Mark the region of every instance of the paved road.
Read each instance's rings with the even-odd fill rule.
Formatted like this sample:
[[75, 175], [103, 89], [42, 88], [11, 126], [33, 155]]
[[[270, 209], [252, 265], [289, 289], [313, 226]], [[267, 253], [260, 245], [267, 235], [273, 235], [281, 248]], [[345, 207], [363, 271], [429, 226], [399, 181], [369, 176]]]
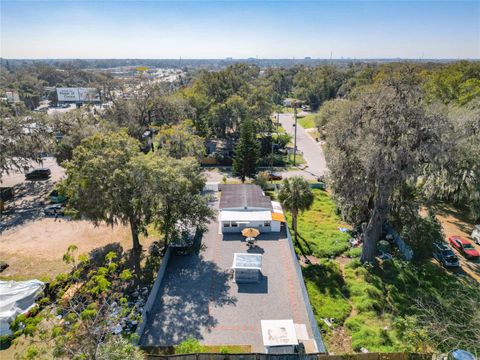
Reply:
[[[326, 163], [323, 151], [319, 143], [318, 143], [298, 124], [297, 135], [297, 149], [303, 153], [303, 156], [306, 161], [308, 166], [305, 170], [290, 172], [289, 175], [299, 172], [295, 175], [302, 175], [310, 178], [312, 177], [317, 178], [325, 174], [327, 169]], [[286, 113], [284, 114], [280, 114], [280, 122], [285, 131], [293, 136], [294, 136], [295, 127], [293, 126], [294, 122], [294, 114]]]
[[[307, 163], [307, 167], [304, 169], [285, 171], [277, 171], [275, 172], [281, 174], [283, 178], [288, 178], [294, 176], [302, 176], [309, 180], [316, 180], [319, 176], [326, 175], [327, 167], [322, 147], [301, 126], [298, 126], [297, 137], [297, 147], [303, 154], [303, 156]], [[224, 166], [226, 167], [205, 168], [205, 171], [208, 181], [215, 182], [220, 182], [225, 174], [229, 180], [236, 179], [232, 176], [231, 167]], [[294, 136], [294, 123], [293, 114], [285, 113], [280, 115], [280, 123], [285, 128], [286, 132]]]

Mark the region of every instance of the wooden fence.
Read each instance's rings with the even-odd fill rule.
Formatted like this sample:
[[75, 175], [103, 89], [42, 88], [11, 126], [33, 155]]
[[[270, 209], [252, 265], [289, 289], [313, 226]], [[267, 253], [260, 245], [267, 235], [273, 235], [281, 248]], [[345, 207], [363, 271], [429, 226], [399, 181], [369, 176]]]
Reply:
[[197, 354], [171, 355], [148, 355], [148, 359], [153, 360], [431, 360], [435, 357], [431, 354], [421, 353], [374, 353], [358, 354], [336, 355], [314, 354], [266, 354], [260, 353], [238, 354], [199, 353]]

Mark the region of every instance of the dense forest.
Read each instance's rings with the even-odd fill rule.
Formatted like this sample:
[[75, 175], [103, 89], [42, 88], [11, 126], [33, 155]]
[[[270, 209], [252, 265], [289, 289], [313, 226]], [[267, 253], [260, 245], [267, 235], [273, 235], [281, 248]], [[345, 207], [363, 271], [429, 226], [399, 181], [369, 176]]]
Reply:
[[[391, 103], [408, 94], [412, 102], [428, 115], [421, 120], [442, 123], [440, 145], [434, 160], [427, 163], [431, 176], [425, 172], [420, 174], [425, 192], [469, 207], [477, 219], [480, 219], [479, 190], [478, 148], [480, 101], [480, 63], [461, 61], [446, 64], [430, 63], [389, 63], [385, 64], [351, 63], [346, 66], [323, 65], [314, 67], [299, 65], [286, 68], [261, 68], [255, 65], [235, 64], [218, 71], [197, 70], [173, 84], [156, 83], [142, 79], [142, 73], [127, 82], [107, 72], [84, 70], [74, 67], [59, 69], [47, 64], [37, 63], [10, 70], [3, 65], [0, 72], [0, 89], [16, 89], [24, 105], [14, 107], [6, 102], [1, 103], [1, 116], [25, 115], [36, 107], [41, 99], [54, 97], [48, 87], [69, 86], [87, 86], [97, 88], [104, 100], [113, 103], [106, 110], [98, 114], [79, 111], [56, 117], [53, 127], [64, 134], [64, 140], [57, 145], [66, 156], [83, 137], [97, 131], [102, 126], [113, 128], [126, 127], [130, 135], [140, 140], [145, 132], [152, 126], [175, 127], [187, 119], [193, 128], [192, 136], [219, 139], [235, 143], [238, 139], [241, 124], [247, 119], [251, 120], [258, 137], [269, 137], [263, 147], [268, 149], [272, 141], [282, 142], [279, 138], [272, 140], [273, 125], [270, 114], [282, 110], [283, 99], [292, 97], [309, 106], [313, 112], [318, 111], [315, 120], [321, 132], [328, 128], [328, 124], [342, 118], [342, 113], [354, 110], [354, 106], [368, 96], [377, 96], [393, 89]], [[334, 148], [345, 145], [343, 140], [339, 143], [327, 138], [327, 151], [333, 176], [337, 167], [346, 168], [342, 162], [354, 160], [334, 158]], [[369, 209], [353, 205], [352, 199], [348, 199], [344, 214], [346, 218], [360, 220]], [[342, 128], [332, 128], [330, 135], [352, 137], [343, 133], [337, 134]], [[360, 200], [357, 193], [357, 201], [370, 205], [368, 193]], [[348, 195], [338, 189], [339, 200]], [[181, 141], [187, 141], [192, 137], [186, 136]], [[391, 115], [398, 117], [405, 116], [400, 113]]]

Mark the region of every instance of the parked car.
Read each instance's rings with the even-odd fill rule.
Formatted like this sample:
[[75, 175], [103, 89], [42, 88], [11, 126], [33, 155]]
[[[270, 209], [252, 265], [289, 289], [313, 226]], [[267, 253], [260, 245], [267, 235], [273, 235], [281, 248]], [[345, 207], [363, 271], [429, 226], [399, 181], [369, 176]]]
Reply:
[[480, 224], [476, 224], [474, 228], [471, 235], [472, 240], [477, 244], [480, 245]]
[[62, 204], [66, 202], [67, 200], [66, 196], [60, 195], [57, 190], [53, 190], [49, 195], [49, 200], [50, 198], [51, 203], [56, 204]]
[[63, 207], [62, 204], [52, 204], [54, 205], [49, 205], [44, 208], [44, 213], [46, 216], [63, 215], [64, 213]]
[[39, 168], [31, 171], [25, 174], [25, 179], [28, 180], [45, 180], [50, 178], [51, 174], [51, 170], [47, 168]]
[[448, 238], [450, 244], [469, 260], [476, 260], [480, 259], [480, 254], [470, 242], [458, 236], [455, 235]]
[[432, 255], [438, 261], [445, 267], [449, 267], [453, 268], [455, 267], [459, 267], [460, 265], [458, 257], [457, 257], [449, 246], [443, 243], [435, 243]]
[[275, 180], [282, 180], [282, 175], [275, 173], [271, 172], [268, 174], [268, 178], [270, 181]]

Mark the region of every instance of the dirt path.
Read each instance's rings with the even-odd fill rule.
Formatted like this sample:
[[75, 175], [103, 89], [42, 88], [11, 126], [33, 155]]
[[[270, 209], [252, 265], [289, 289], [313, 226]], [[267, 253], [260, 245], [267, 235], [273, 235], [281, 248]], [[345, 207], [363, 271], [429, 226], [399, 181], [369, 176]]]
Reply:
[[[340, 354], [351, 353], [353, 352], [352, 343], [352, 339], [347, 330], [345, 326], [340, 326], [334, 329], [329, 337], [328, 348], [329, 354]], [[334, 260], [339, 264], [341, 272], [343, 277], [344, 271], [345, 266], [351, 259], [347, 257], [339, 256]], [[349, 317], [356, 316], [357, 312], [352, 302], [348, 299], [347, 300], [351, 306], [351, 312]]]

